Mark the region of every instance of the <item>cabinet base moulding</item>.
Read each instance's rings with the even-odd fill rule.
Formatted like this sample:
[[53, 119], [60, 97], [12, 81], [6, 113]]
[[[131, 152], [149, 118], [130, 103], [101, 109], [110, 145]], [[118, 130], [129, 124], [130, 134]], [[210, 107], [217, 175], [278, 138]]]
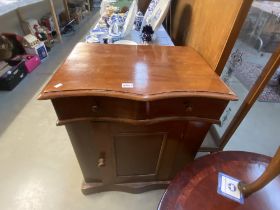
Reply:
[[162, 189], [166, 189], [170, 182], [171, 181], [156, 181], [152, 182], [146, 182], [128, 183], [110, 184], [106, 185], [100, 182], [93, 182], [89, 183], [83, 182], [82, 185], [81, 189], [83, 194], [87, 195], [89, 194], [102, 192], [107, 191], [121, 191], [136, 194], [141, 193], [152, 190]]

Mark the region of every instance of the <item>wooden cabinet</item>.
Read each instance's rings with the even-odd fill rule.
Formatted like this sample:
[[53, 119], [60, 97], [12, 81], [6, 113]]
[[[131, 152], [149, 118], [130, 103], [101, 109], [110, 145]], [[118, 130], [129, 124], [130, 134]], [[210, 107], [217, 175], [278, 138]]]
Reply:
[[[209, 129], [210, 123], [192, 122], [170, 122], [158, 123], [151, 125], [129, 125], [120, 123], [100, 122], [83, 122], [66, 123], [66, 127], [74, 148], [82, 170], [85, 180], [83, 187], [83, 193], [90, 193], [108, 189], [115, 190], [122, 190], [125, 186], [129, 192], [140, 192], [144, 190], [161, 188], [167, 185], [169, 180], [187, 163], [192, 161], [201, 143], [201, 140]], [[188, 141], [192, 141], [191, 145]], [[136, 182], [138, 185], [134, 186]]]
[[[59, 119], [59, 124], [65, 124], [83, 172], [85, 179], [85, 183], [83, 187], [83, 192], [86, 193], [96, 192], [102, 190], [105, 186], [110, 189], [122, 190], [125, 185], [129, 192], [138, 192], [143, 190], [161, 188], [166, 185], [171, 178], [187, 163], [193, 160], [199, 147], [211, 124], [219, 121], [219, 117], [225, 108], [227, 102], [223, 100], [196, 98], [179, 98], [151, 101], [153, 102], [144, 102], [104, 97], [66, 97], [52, 100], [55, 109]], [[135, 187], [132, 183], [139, 183]], [[97, 188], [96, 184], [103, 184]]]
[[[218, 123], [221, 115], [230, 100], [235, 100], [236, 96], [220, 79], [203, 59], [192, 48], [184, 47], [134, 46], [113, 46], [78, 44], [67, 60], [56, 73], [41, 94], [40, 99], [51, 99], [58, 118], [58, 125], [65, 125], [81, 168], [85, 181], [81, 189], [85, 194], [109, 190], [118, 190], [136, 193], [148, 190], [166, 187], [175, 174], [187, 164], [193, 160], [211, 124]], [[132, 88], [127, 89], [122, 86], [123, 82], [132, 84]], [[127, 54], [127, 60], [123, 63], [123, 56]]]

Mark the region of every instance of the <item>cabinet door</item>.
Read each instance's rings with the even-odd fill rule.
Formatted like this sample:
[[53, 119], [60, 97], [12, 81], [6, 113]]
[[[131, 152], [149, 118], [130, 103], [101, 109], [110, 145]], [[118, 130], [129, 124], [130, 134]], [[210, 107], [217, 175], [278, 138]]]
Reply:
[[66, 125], [66, 127], [75, 151], [86, 182], [95, 182], [102, 183], [106, 185], [121, 183], [138, 182], [145, 182], [164, 181], [172, 179], [186, 164], [193, 160], [195, 155], [209, 128], [210, 124], [199, 122], [182, 122], [170, 122], [155, 124], [157, 125], [136, 126], [119, 123], [95, 122], [79, 122]]
[[168, 180], [172, 171], [178, 146], [183, 137], [183, 133], [184, 123], [169, 123], [171, 122], [154, 125], [144, 126], [132, 126], [123, 124], [111, 123], [94, 123], [92, 124], [95, 136], [100, 139], [97, 146], [100, 150], [101, 159], [104, 158], [104, 165], [100, 167], [101, 176], [104, 184], [131, 182], [156, 181], [161, 180]]

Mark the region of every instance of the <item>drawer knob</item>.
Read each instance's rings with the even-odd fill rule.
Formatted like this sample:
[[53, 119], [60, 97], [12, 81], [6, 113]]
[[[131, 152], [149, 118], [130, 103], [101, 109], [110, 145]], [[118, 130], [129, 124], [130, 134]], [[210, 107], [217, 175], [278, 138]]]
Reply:
[[98, 161], [97, 166], [100, 168], [105, 166], [105, 159], [103, 158], [99, 158]]
[[97, 162], [97, 167], [99, 167], [100, 168], [105, 166], [106, 165], [105, 162], [105, 154], [103, 151], [101, 154], [100, 152], [99, 158]]
[[93, 105], [92, 108], [92, 112], [97, 112], [98, 110], [98, 106], [97, 105]]
[[193, 108], [191, 104], [190, 103], [186, 103], [185, 106], [185, 111], [188, 112], [192, 112], [193, 110]]

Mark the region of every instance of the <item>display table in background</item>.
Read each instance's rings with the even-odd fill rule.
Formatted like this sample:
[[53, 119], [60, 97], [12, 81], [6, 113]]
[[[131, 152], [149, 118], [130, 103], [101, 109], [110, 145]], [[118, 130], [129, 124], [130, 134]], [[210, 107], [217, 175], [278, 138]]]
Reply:
[[[171, 39], [163, 26], [161, 25], [155, 32], [153, 41], [150, 43], [148, 44], [152, 44], [164, 46], [174, 46], [174, 45]], [[140, 45], [144, 44], [140, 36], [140, 31], [137, 31], [133, 29], [126, 37], [121, 38], [121, 40], [127, 40], [135, 42]], [[119, 8], [128, 7], [128, 9], [133, 0], [120, 0], [115, 3], [111, 3], [112, 6], [119, 7]], [[91, 35], [91, 31], [95, 29], [100, 28], [99, 25], [100, 20], [102, 20], [102, 17], [100, 17], [100, 18], [92, 28], [91, 28], [82, 41], [82, 42], [86, 42], [91, 43], [87, 41], [87, 37], [90, 37]]]
[[[163, 26], [161, 25], [159, 29], [155, 32], [154, 39], [150, 44], [151, 45], [171, 46], [174, 46], [174, 44]], [[132, 30], [130, 34], [121, 40], [128, 40], [133, 41], [140, 45], [143, 45], [140, 35], [140, 32], [135, 30]], [[82, 41], [82, 42], [86, 42], [86, 37], [91, 33], [89, 32]]]

